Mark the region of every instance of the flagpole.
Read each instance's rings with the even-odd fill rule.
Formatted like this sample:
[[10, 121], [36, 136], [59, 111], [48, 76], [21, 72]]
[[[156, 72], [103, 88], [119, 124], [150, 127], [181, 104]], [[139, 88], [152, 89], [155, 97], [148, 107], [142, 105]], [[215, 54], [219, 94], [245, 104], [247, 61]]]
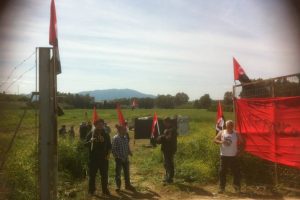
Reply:
[[161, 135], [160, 133], [159, 124], [158, 117], [157, 120], [157, 124], [158, 134]]

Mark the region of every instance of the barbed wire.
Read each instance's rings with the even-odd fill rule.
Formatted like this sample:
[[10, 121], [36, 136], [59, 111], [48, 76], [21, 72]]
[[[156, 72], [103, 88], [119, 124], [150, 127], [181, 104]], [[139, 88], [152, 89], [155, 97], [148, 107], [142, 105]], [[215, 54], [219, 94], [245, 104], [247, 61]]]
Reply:
[[8, 89], [18, 81], [27, 73], [34, 69], [36, 66], [33, 66], [27, 70], [20, 75], [17, 79], [12, 82], [11, 83], [6, 89], [5, 91], [6, 93]]
[[0, 84], [0, 88], [5, 85], [12, 76], [16, 69], [22, 65], [32, 57], [35, 53], [35, 51], [33, 51], [30, 55], [23, 60], [14, 67], [13, 68], [7, 77], [5, 81], [4, 81]]

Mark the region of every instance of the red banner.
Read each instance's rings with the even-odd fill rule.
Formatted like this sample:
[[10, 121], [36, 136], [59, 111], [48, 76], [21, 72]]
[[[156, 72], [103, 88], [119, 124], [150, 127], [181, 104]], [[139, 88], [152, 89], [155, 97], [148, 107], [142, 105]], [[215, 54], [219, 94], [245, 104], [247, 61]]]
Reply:
[[245, 150], [250, 153], [263, 159], [298, 168], [300, 169], [300, 96], [296, 97], [261, 98], [241, 99], [235, 99], [236, 125], [236, 129], [246, 138], [246, 146]]

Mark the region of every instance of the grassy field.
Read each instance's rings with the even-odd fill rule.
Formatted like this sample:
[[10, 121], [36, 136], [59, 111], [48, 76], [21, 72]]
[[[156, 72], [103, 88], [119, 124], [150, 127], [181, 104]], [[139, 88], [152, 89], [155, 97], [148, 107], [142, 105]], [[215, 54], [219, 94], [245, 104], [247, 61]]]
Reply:
[[[127, 194], [122, 199], [163, 199], [166, 195], [170, 197], [179, 196], [178, 198], [188, 199], [196, 195], [212, 196], [217, 189], [217, 172], [219, 161], [219, 149], [212, 141], [215, 135], [215, 129], [214, 131], [216, 113], [197, 109], [157, 109], [145, 110], [141, 109], [133, 110], [126, 109], [122, 112], [128, 121], [136, 117], [145, 116], [152, 116], [156, 111], [159, 117], [178, 115], [188, 116], [190, 120], [189, 125], [189, 135], [178, 136], [178, 150], [175, 159], [176, 167], [175, 184], [165, 187], [161, 181], [164, 174], [161, 152], [159, 147], [153, 148], [148, 148], [149, 140], [135, 140], [131, 140], [131, 146], [134, 155], [131, 159], [131, 175], [132, 181], [138, 192], [137, 194]], [[37, 177], [37, 139], [35, 125], [35, 110], [29, 110], [23, 122], [12, 149], [9, 154], [5, 167], [5, 173], [0, 174], [2, 182], [0, 190], [4, 194], [9, 195], [10, 199], [36, 199]], [[58, 191], [60, 199], [87, 199], [87, 182], [86, 169], [87, 154], [86, 149], [78, 139], [78, 135], [76, 140], [72, 140], [59, 138], [58, 154], [59, 158], [59, 174]], [[249, 196], [253, 193], [248, 186], [253, 185], [257, 186], [262, 185], [267, 188], [272, 184], [272, 171], [269, 163], [258, 159], [248, 155], [244, 155], [242, 163], [243, 187], [247, 189]], [[5, 117], [1, 121], [0, 137], [1, 147], [1, 157], [5, 150], [22, 113], [19, 109], [11, 109], [5, 113]], [[68, 129], [74, 124], [76, 133], [78, 134], [79, 124], [85, 120], [85, 111], [88, 117], [92, 116], [92, 110], [75, 109], [73, 110], [65, 110], [65, 115], [58, 118], [58, 124], [59, 128], [63, 123]], [[117, 115], [115, 110], [97, 110], [98, 114], [102, 118], [112, 127], [116, 124], [118, 120]], [[109, 179], [110, 187], [113, 191], [114, 185], [114, 162], [111, 157], [110, 164]], [[233, 119], [233, 113], [225, 113], [226, 119]], [[99, 181], [96, 189], [100, 190]], [[113, 127], [111, 137], [115, 134]], [[131, 139], [134, 133], [130, 131]], [[261, 197], [271, 197], [266, 195]], [[116, 199], [120, 198], [116, 195]]]

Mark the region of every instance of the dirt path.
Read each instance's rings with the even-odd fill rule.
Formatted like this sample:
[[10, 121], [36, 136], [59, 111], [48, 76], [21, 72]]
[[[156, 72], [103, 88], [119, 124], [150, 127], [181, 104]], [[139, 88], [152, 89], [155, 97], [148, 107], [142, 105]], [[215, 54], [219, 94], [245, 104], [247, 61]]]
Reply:
[[85, 198], [88, 199], [109, 199], [116, 200], [118, 199], [131, 200], [135, 199], [140, 200], [151, 200], [149, 199], [158, 200], [189, 200], [214, 199], [219, 200], [234, 199], [241, 200], [268, 199], [289, 200], [300, 199], [299, 195], [294, 197], [284, 196], [282, 194], [272, 191], [266, 187], [262, 186], [250, 187], [242, 186], [242, 193], [238, 194], [234, 193], [231, 185], [228, 185], [227, 190], [224, 194], [217, 194], [217, 185], [203, 185], [197, 184], [185, 183], [179, 180], [175, 180], [174, 184], [165, 185], [161, 182], [155, 183], [145, 181], [145, 177], [142, 182], [141, 180], [143, 177], [141, 177], [134, 166], [131, 166], [132, 184], [136, 187], [136, 191], [129, 191], [122, 188], [120, 192], [116, 192], [113, 183], [110, 186], [111, 196], [104, 196], [98, 191], [95, 196]]

